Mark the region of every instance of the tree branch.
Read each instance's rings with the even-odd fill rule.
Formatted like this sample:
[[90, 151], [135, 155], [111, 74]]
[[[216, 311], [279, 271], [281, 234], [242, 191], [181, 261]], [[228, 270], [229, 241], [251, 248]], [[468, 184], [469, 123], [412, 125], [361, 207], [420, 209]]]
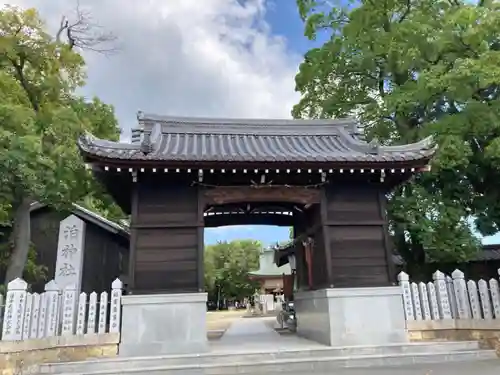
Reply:
[[411, 9], [411, 0], [407, 0], [406, 4], [406, 8], [404, 12], [398, 21], [398, 23], [402, 23], [407, 17], [410, 13]]
[[56, 41], [62, 44], [62, 35], [66, 35], [66, 42], [70, 49], [79, 48], [83, 50], [87, 50], [105, 54], [113, 53], [117, 51], [116, 43], [117, 37], [112, 33], [104, 31], [99, 24], [92, 20], [91, 14], [89, 12], [81, 10], [79, 4], [78, 0], [75, 14], [75, 22], [70, 22], [68, 17], [64, 16], [62, 17], [59, 28], [56, 34]]

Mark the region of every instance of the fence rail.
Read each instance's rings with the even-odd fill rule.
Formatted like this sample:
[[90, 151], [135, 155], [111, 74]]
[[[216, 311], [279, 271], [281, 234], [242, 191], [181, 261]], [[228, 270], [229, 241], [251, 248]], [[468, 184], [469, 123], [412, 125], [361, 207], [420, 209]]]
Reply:
[[[500, 295], [499, 280], [493, 278], [487, 281], [483, 279], [478, 281], [470, 280], [466, 281], [463, 272], [457, 269], [449, 276], [437, 270], [433, 275], [433, 281], [416, 283], [410, 281], [409, 275], [402, 271], [398, 276], [399, 285], [402, 289], [405, 314], [407, 320], [434, 320], [457, 319], [500, 319]], [[500, 275], [500, 268], [497, 273]]]
[[8, 284], [6, 296], [0, 295], [0, 307], [1, 341], [16, 341], [30, 339], [38, 339], [63, 335], [101, 334], [111, 332], [120, 332], [121, 311], [122, 283], [118, 278], [112, 283], [110, 297], [108, 292], [97, 293], [93, 292], [88, 295], [85, 293], [77, 294], [75, 285], [71, 285], [61, 290], [53, 280], [46, 284], [44, 293], [27, 293], [28, 284], [23, 280], [18, 278]]

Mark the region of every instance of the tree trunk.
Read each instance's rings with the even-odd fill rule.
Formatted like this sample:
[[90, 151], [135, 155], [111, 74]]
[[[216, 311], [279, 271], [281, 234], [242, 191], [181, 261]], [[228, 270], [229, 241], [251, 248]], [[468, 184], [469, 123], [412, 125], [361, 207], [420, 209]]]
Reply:
[[16, 278], [21, 278], [26, 264], [31, 242], [30, 213], [30, 209], [31, 199], [23, 198], [14, 213], [13, 226], [11, 235], [12, 245], [12, 250], [5, 278], [5, 285]]

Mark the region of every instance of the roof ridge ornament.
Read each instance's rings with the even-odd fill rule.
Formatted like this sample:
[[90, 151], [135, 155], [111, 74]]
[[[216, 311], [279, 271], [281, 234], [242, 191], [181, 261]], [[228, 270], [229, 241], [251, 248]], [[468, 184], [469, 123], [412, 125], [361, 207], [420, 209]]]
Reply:
[[144, 137], [141, 143], [140, 148], [141, 152], [145, 153], [143, 154], [148, 154], [153, 151], [153, 149], [151, 139], [151, 131], [143, 131]]
[[153, 146], [151, 141], [151, 137], [152, 129], [149, 127], [144, 126], [145, 115], [143, 111], [139, 110], [137, 112], [137, 119], [139, 123], [139, 132], [143, 134], [143, 138], [141, 143], [140, 144], [140, 151], [146, 155], [152, 152], [153, 150]]

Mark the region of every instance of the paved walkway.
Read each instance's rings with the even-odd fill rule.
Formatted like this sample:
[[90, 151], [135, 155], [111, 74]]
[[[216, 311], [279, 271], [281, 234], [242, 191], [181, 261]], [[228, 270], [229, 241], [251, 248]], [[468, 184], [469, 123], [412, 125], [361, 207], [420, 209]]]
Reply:
[[237, 349], [242, 351], [249, 350], [264, 350], [269, 347], [277, 350], [295, 348], [300, 348], [323, 347], [319, 344], [293, 335], [279, 335], [272, 327], [277, 318], [273, 317], [265, 317], [261, 318], [240, 318], [234, 321], [219, 341], [211, 342], [212, 350], [233, 350]]

